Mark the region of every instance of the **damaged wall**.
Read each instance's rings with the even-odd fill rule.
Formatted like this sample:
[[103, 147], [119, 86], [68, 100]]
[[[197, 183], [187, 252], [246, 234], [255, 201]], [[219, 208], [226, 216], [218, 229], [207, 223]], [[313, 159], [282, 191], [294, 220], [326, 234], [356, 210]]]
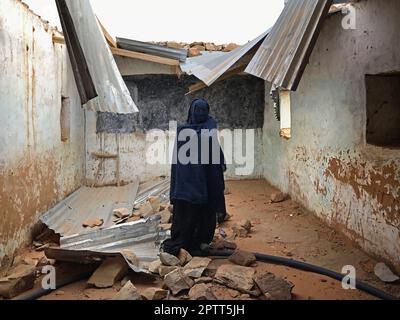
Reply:
[[346, 30], [342, 28], [343, 15], [337, 14], [327, 19], [297, 92], [292, 93], [292, 139], [288, 141], [279, 138], [279, 124], [273, 114], [272, 102], [268, 99], [266, 105], [264, 131], [264, 170], [266, 179], [290, 195], [338, 230], [342, 232], [368, 252], [390, 263], [400, 272], [400, 150], [376, 147], [366, 144], [366, 74], [400, 72], [400, 39], [398, 35], [400, 24], [397, 14], [400, 10], [400, 2], [396, 0], [381, 1], [377, 0], [360, 1], [354, 5], [356, 9], [356, 30]]
[[264, 82], [252, 76], [237, 76], [217, 83], [210, 87], [201, 90], [196, 93], [185, 96], [189, 86], [199, 82], [195, 77], [184, 77], [180, 79], [175, 75], [140, 75], [124, 77], [125, 81], [132, 96], [140, 109], [140, 114], [122, 115], [107, 113], [98, 113], [96, 129], [98, 133], [132, 133], [136, 131], [146, 131], [154, 129], [168, 130], [170, 120], [176, 120], [179, 124], [187, 121], [188, 109], [191, 101], [197, 97], [203, 97], [210, 103], [212, 116], [217, 120], [220, 129], [228, 129], [235, 128], [239, 129], [262, 128], [263, 124], [264, 96]]
[[[184, 77], [180, 79], [175, 75], [171, 75], [161, 65], [159, 70], [152, 64], [138, 62], [137, 72], [149, 71], [153, 74], [141, 74], [125, 76], [125, 80], [133, 98], [140, 110], [139, 114], [131, 115], [120, 115], [104, 113], [95, 114], [89, 113], [87, 119], [87, 177], [89, 184], [108, 184], [116, 182], [116, 160], [106, 160], [99, 173], [100, 160], [92, 156], [92, 152], [99, 151], [117, 154], [117, 145], [119, 140], [121, 179], [125, 182], [130, 182], [138, 176], [142, 181], [161, 175], [169, 175], [170, 164], [149, 164], [146, 160], [146, 154], [149, 150], [150, 142], [146, 140], [146, 133], [153, 129], [159, 129], [164, 131], [166, 135], [172, 136], [174, 131], [169, 132], [169, 121], [177, 121], [181, 123], [186, 120], [188, 106], [191, 100], [198, 97], [204, 97], [210, 102], [212, 115], [218, 120], [221, 129], [227, 129], [233, 134], [233, 129], [255, 129], [255, 161], [256, 166], [251, 175], [244, 178], [258, 178], [262, 176], [262, 135], [264, 100], [264, 84], [262, 80], [249, 76], [238, 76], [215, 84], [194, 94], [185, 96], [189, 86], [196, 83], [196, 79], [189, 77]], [[133, 73], [136, 67], [131, 62], [128, 66], [126, 61], [119, 59], [118, 63], [122, 74]], [[233, 165], [228, 166], [227, 178], [240, 178]]]
[[[38, 220], [39, 216], [82, 185], [84, 176], [84, 116], [80, 104], [65, 48], [52, 42], [52, 33], [56, 32], [18, 0], [2, 0], [0, 8], [0, 110], [2, 121], [0, 136], [0, 261], [6, 262], [11, 258], [14, 251], [29, 241], [33, 226]], [[69, 138], [62, 142], [60, 120], [62, 96], [67, 99], [68, 105], [64, 112], [69, 111]]]

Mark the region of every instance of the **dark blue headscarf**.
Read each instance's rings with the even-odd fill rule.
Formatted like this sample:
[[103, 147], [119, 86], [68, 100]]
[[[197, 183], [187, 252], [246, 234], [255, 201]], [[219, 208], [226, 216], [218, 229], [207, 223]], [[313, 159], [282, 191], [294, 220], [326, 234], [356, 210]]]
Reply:
[[[225, 169], [225, 158], [218, 143], [218, 147], [220, 152], [220, 163], [212, 163], [211, 154], [213, 144], [211, 143], [212, 137], [216, 133], [217, 127], [217, 122], [210, 115], [210, 107], [207, 101], [203, 99], [196, 99], [191, 103], [186, 124], [178, 126], [177, 133], [177, 139], [183, 129], [192, 129], [199, 139], [198, 154], [199, 163], [195, 164], [191, 163], [187, 164], [183, 164], [176, 158], [177, 162], [172, 165], [171, 176], [171, 186], [170, 197], [173, 204], [173, 200], [183, 200], [197, 204], [209, 204], [216, 212], [226, 212], [225, 206], [224, 191], [225, 187], [223, 173]], [[201, 164], [202, 155], [201, 144], [201, 139], [210, 139], [209, 164]], [[187, 143], [187, 141], [180, 141], [176, 140], [174, 155], [177, 155], [181, 147]], [[208, 135], [205, 130], [210, 130]]]

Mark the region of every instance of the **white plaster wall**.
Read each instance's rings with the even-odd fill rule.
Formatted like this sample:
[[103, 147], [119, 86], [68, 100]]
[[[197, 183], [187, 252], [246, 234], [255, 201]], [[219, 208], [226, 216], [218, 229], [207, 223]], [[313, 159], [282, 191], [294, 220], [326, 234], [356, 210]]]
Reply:
[[[65, 47], [52, 44], [52, 33], [56, 31], [50, 27], [18, 0], [1, 0], [0, 11], [0, 115], [1, 119], [0, 134], [0, 261], [11, 256], [13, 252], [29, 240], [33, 225], [38, 221], [37, 217], [82, 185], [84, 177], [84, 119]], [[61, 142], [60, 123], [61, 95], [70, 97], [71, 131], [69, 142]]]
[[[120, 177], [121, 181], [127, 183], [137, 178], [141, 181], [146, 181], [159, 176], [170, 176], [170, 164], [149, 164], [146, 160], [146, 153], [148, 153], [152, 144], [146, 140], [146, 134], [142, 132], [136, 132], [132, 134], [119, 134], [120, 146]], [[86, 112], [86, 172], [87, 184], [92, 185], [96, 184], [105, 185], [116, 183], [116, 161], [112, 160], [105, 160], [103, 168], [99, 171], [99, 167], [100, 161], [91, 155], [91, 153], [101, 151], [117, 154], [117, 134], [96, 133], [96, 113], [92, 112]], [[175, 67], [168, 66], [140, 60], [121, 57], [115, 57], [121, 74], [125, 76], [147, 74], [175, 74]], [[228, 169], [225, 175], [227, 179], [255, 179], [263, 177], [262, 151], [263, 153], [262, 142], [263, 135], [261, 129], [255, 129], [254, 140], [254, 169], [250, 175], [238, 175], [235, 169], [242, 166], [228, 165]], [[165, 135], [173, 137], [175, 133], [173, 132], [165, 131]], [[162, 158], [167, 158], [166, 152]], [[96, 181], [97, 172], [100, 173]], [[233, 136], [233, 127], [231, 133]]]
[[399, 271], [400, 263], [400, 150], [391, 150], [367, 145], [365, 140], [366, 114], [365, 75], [396, 71], [400, 72], [400, 21], [397, 16], [400, 11], [400, 0], [367, 0], [355, 4], [357, 24], [356, 30], [344, 30], [341, 26], [342, 15], [338, 14], [329, 18], [325, 23], [297, 92], [292, 93], [292, 139], [288, 141], [279, 138], [279, 123], [274, 119], [272, 103], [268, 98], [266, 105], [263, 143], [264, 173], [265, 178], [316, 213], [316, 215], [342, 232], [368, 252], [390, 263]]
[[[137, 179], [141, 181], [146, 181], [159, 176], [170, 176], [170, 162], [163, 164], [152, 164], [148, 160], [153, 153], [151, 152], [154, 145], [154, 141], [146, 137], [146, 133], [141, 132], [137, 132], [130, 134], [118, 134], [96, 133], [96, 113], [92, 112], [86, 112], [86, 126], [87, 130], [86, 139], [86, 160], [87, 185], [107, 185], [116, 183], [116, 161], [111, 159], [105, 160], [104, 165], [99, 171], [100, 162], [98, 158], [92, 156], [92, 152], [105, 152], [113, 154], [117, 154], [118, 149], [117, 147], [118, 135], [120, 143], [120, 178], [122, 183], [127, 183]], [[249, 175], [241, 175], [235, 170], [244, 166], [234, 164], [228, 165], [228, 169], [225, 175], [226, 179], [254, 179], [261, 178], [263, 173], [262, 158], [262, 139], [263, 137], [261, 129], [254, 129], [254, 167], [252, 171]], [[169, 140], [165, 142], [161, 159], [171, 159], [172, 152], [175, 134], [175, 130], [163, 132], [164, 136]], [[229, 130], [230, 134], [234, 136], [233, 130]], [[246, 141], [244, 136], [242, 141]]]

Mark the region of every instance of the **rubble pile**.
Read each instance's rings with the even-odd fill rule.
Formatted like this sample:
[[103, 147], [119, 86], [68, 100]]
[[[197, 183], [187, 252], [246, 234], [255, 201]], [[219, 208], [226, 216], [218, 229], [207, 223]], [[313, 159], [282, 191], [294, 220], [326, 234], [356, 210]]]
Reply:
[[[291, 293], [293, 288], [293, 284], [272, 274], [258, 274], [254, 267], [255, 259], [254, 254], [237, 249], [228, 260], [215, 260], [205, 257], [193, 257], [182, 248], [178, 258], [167, 253], [161, 253], [160, 258], [149, 265], [149, 270], [156, 276], [161, 278], [163, 286], [163, 290], [167, 290], [176, 299], [207, 300], [221, 300], [232, 299], [243, 300], [247, 299], [280, 300], [286, 300], [291, 299]], [[169, 296], [165, 294], [164, 297]]]
[[[157, 260], [150, 262], [141, 261], [132, 249], [125, 248], [114, 254], [104, 255], [91, 261], [92, 268], [86, 282], [86, 291], [90, 291], [92, 295], [107, 289], [116, 291], [111, 295], [113, 300], [153, 300], [176, 299], [207, 300], [245, 300], [249, 299], [276, 300], [288, 300], [292, 298], [293, 284], [270, 273], [260, 273], [256, 271], [257, 263], [254, 254], [239, 249], [235, 241], [239, 238], [250, 238], [258, 223], [252, 220], [245, 220], [237, 222], [230, 222], [232, 217], [228, 214], [224, 221], [217, 226], [211, 248], [215, 250], [232, 250], [232, 255], [224, 259], [212, 259], [208, 257], [194, 257], [183, 248], [177, 257], [164, 252], [160, 253]], [[60, 246], [60, 238], [53, 232], [46, 228], [43, 233], [35, 238], [30, 255], [22, 257], [16, 257], [12, 265], [0, 279], [0, 296], [9, 299], [31, 289], [40, 281], [43, 276], [41, 268], [47, 265], [62, 265], [64, 260], [56, 261], [48, 258], [44, 255], [47, 249]], [[129, 208], [122, 206], [112, 210], [112, 222], [116, 225], [121, 225], [139, 221], [155, 220], [163, 230], [170, 230], [173, 214], [173, 206], [161, 196], [146, 195], [135, 206]], [[135, 266], [142, 271], [143, 265], [147, 274], [142, 275], [152, 279], [151, 285], [143, 288], [136, 281], [135, 275], [142, 277], [141, 271], [136, 271]], [[85, 221], [85, 228], [101, 230], [104, 221]], [[270, 202], [285, 201], [285, 196], [276, 194]], [[76, 260], [76, 270], [82, 267]], [[56, 294], [61, 294], [58, 290]]]
[[197, 42], [187, 43], [172, 41], [166, 41], [162, 42], [151, 42], [155, 44], [175, 49], [187, 49], [189, 57], [199, 56], [203, 51], [214, 52], [218, 51], [225, 52], [230, 52], [241, 46], [235, 43], [223, 44], [217, 44], [209, 42]]

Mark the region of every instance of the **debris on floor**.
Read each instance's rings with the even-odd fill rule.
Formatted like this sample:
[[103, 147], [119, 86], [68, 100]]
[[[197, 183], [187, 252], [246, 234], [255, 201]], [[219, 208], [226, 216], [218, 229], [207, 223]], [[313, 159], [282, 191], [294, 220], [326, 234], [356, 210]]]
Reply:
[[170, 254], [163, 252], [160, 255], [160, 259], [162, 264], [166, 266], [176, 266], [181, 265], [181, 261], [176, 257]]
[[252, 231], [253, 226], [251, 222], [252, 221], [247, 220], [245, 221], [244, 221], [238, 225], [235, 224], [232, 228], [232, 231], [235, 237], [236, 236], [242, 238], [246, 238], [250, 236], [250, 234]]
[[[42, 235], [40, 240], [36, 239], [29, 254], [15, 257], [13, 267], [24, 265], [24, 269], [35, 270], [19, 278], [11, 274], [19, 270], [10, 271], [0, 282], [0, 295], [6, 298], [11, 298], [33, 287], [37, 275], [35, 271], [39, 266], [57, 263], [62, 266], [65, 262], [88, 263], [93, 267], [90, 278], [82, 283], [81, 295], [85, 299], [130, 300], [161, 300], [165, 299], [218, 300], [289, 300], [294, 298], [296, 278], [287, 279], [276, 273], [276, 269], [269, 267], [267, 271], [262, 263], [257, 263], [254, 254], [241, 248], [245, 242], [251, 251], [258, 251], [257, 244], [250, 237], [257, 237], [260, 242], [259, 231], [267, 226], [261, 216], [252, 216], [242, 220], [235, 209], [232, 221], [225, 222], [217, 228], [211, 248], [217, 250], [233, 250], [231, 256], [226, 258], [192, 257], [188, 251], [182, 249], [177, 257], [164, 253], [160, 253], [159, 244], [168, 235], [168, 231], [163, 231], [162, 226], [166, 220], [159, 216], [166, 214], [170, 223], [172, 216], [172, 209], [168, 202], [166, 182], [155, 182], [148, 187], [139, 189], [134, 203], [135, 207], [129, 217], [133, 217], [141, 211], [137, 209], [147, 203], [154, 212], [146, 220], [139, 216], [139, 221], [125, 222], [75, 235], [61, 237], [59, 246], [52, 231], [48, 232], [46, 237]], [[271, 249], [279, 245], [282, 256], [296, 252], [290, 241], [285, 241], [283, 233], [271, 233], [265, 242]], [[123, 204], [109, 212], [112, 218], [123, 219], [128, 216]], [[57, 299], [69, 299], [71, 295], [67, 286], [50, 296]], [[370, 271], [375, 265], [372, 260], [365, 259], [358, 263]], [[332, 282], [325, 282], [318, 281], [319, 285], [332, 286]], [[147, 276], [149, 281], [143, 287], [141, 283]], [[321, 249], [316, 247], [309, 251], [314, 252]], [[385, 273], [386, 280], [394, 280]], [[155, 215], [153, 206], [159, 211]]]
[[102, 219], [97, 219], [93, 220], [89, 220], [82, 223], [82, 226], [85, 228], [91, 228], [100, 227], [104, 224], [104, 220]]
[[131, 214], [132, 213], [128, 211], [130, 210], [126, 208], [118, 208], [113, 210], [113, 215], [120, 219], [123, 219], [129, 217]]
[[164, 277], [164, 283], [165, 287], [169, 288], [174, 296], [178, 294], [184, 290], [189, 290], [194, 285], [194, 281], [188, 276], [180, 269], [179, 268], [171, 272]]
[[162, 263], [159, 259], [154, 261], [149, 264], [148, 269], [151, 273], [156, 274], [160, 273], [159, 272], [159, 269], [162, 265]]
[[168, 297], [168, 292], [169, 291], [158, 288], [146, 288], [141, 294], [144, 300], [150, 300], [148, 301], [157, 300], [162, 300]]
[[163, 278], [164, 277], [168, 274], [180, 268], [177, 266], [169, 266], [161, 265], [158, 270], [158, 274]]
[[112, 287], [115, 283], [123, 278], [128, 272], [128, 266], [124, 259], [120, 257], [114, 258], [109, 258], [104, 261], [100, 266], [93, 274], [90, 278], [87, 283], [94, 286], [98, 288], [105, 288]]
[[376, 276], [382, 281], [386, 283], [392, 283], [396, 282], [400, 280], [400, 277], [394, 274], [390, 269], [385, 263], [379, 263], [375, 265], [374, 271]]
[[131, 281], [128, 281], [117, 294], [113, 299], [114, 300], [141, 300], [142, 298], [137, 288], [133, 285]]
[[287, 195], [281, 192], [276, 193], [272, 194], [270, 199], [271, 203], [279, 203], [285, 201], [287, 199]]
[[201, 278], [203, 274], [203, 273], [210, 263], [212, 259], [208, 258], [194, 257], [183, 267], [183, 272], [188, 276], [192, 278]]
[[237, 249], [237, 245], [235, 242], [229, 241], [223, 239], [219, 239], [213, 243], [212, 246], [213, 249], [217, 249], [217, 250], [221, 249], [225, 249], [236, 250]]
[[125, 186], [117, 187], [82, 187], [40, 217], [40, 220], [52, 230], [63, 237], [92, 232], [92, 228], [100, 226], [103, 229], [109, 228], [115, 225], [115, 221], [114, 211], [125, 207], [131, 214], [133, 210], [133, 204], [138, 195], [139, 182], [135, 182]]
[[33, 288], [36, 277], [36, 270], [35, 266], [26, 264], [21, 264], [8, 272], [5, 277], [0, 279], [0, 296], [9, 299], [13, 298], [22, 293], [28, 290]]
[[287, 281], [278, 277], [271, 273], [266, 273], [266, 274], [255, 276], [254, 280], [257, 286], [261, 291], [264, 296], [267, 300], [292, 300], [292, 292], [294, 285]]
[[179, 261], [180, 259], [180, 264], [183, 266], [190, 262], [193, 258], [190, 254], [189, 252], [188, 252], [184, 249], [180, 249], [180, 250], [178, 257]]
[[204, 283], [199, 283], [201, 284], [196, 284], [190, 289], [189, 294], [189, 298], [192, 300], [217, 300], [217, 299], [214, 295], [211, 289], [211, 285], [208, 285]]
[[254, 288], [254, 281], [253, 279], [255, 275], [255, 271], [253, 268], [245, 267], [234, 265], [223, 265], [218, 268], [215, 277], [215, 281], [220, 284], [224, 285], [232, 289], [245, 293], [250, 294]]
[[234, 252], [232, 256], [229, 257], [229, 261], [238, 265], [248, 267], [252, 265], [256, 262], [256, 258], [254, 254], [252, 253], [240, 250], [238, 250]]

